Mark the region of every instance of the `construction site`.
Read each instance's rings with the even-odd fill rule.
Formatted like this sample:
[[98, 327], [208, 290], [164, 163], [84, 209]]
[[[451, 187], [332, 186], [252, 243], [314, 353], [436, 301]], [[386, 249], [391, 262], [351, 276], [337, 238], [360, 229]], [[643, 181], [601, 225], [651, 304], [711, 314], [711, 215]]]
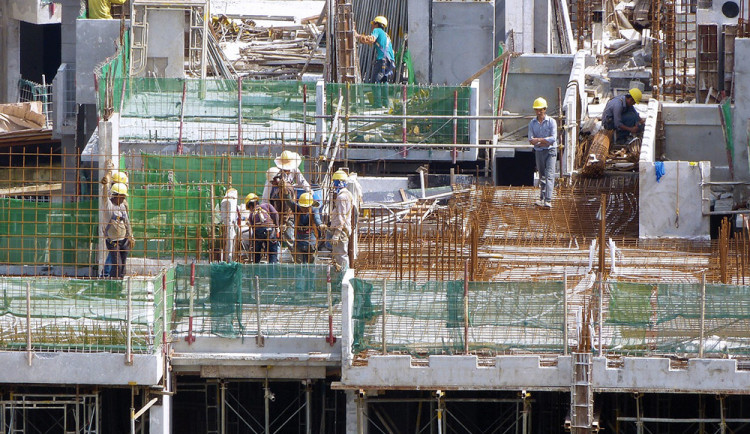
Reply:
[[[750, 429], [750, 7], [746, 0], [475, 0], [134, 0], [106, 6], [106, 18], [87, 0], [0, 0], [0, 433], [388, 433], [744, 433]], [[531, 134], [539, 99], [556, 126], [552, 200], [545, 204]], [[623, 142], [603, 132], [607, 101], [624, 96], [633, 100], [643, 127]], [[386, 82], [372, 82], [383, 61], [364, 37], [381, 29], [392, 43], [394, 69]]]

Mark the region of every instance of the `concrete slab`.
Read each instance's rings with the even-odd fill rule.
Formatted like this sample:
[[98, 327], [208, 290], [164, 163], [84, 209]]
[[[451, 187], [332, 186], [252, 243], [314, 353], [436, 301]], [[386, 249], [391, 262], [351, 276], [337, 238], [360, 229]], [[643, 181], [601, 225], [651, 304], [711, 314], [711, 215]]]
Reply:
[[161, 355], [134, 355], [132, 365], [125, 365], [125, 354], [101, 353], [32, 352], [32, 364], [28, 365], [26, 352], [0, 352], [0, 383], [11, 384], [88, 385], [157, 385], [161, 379], [163, 371], [163, 360]]

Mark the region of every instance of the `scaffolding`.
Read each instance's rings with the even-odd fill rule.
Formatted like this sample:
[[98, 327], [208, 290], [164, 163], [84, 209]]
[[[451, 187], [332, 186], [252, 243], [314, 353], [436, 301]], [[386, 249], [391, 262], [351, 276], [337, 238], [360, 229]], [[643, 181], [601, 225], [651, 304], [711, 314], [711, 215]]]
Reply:
[[[1, 395], [0, 406], [0, 427], [2, 431], [10, 434], [23, 433], [21, 434], [43, 433], [56, 428], [62, 428], [62, 432], [71, 432], [89, 434], [97, 434], [101, 432], [100, 398], [99, 393], [50, 394], [12, 393]], [[42, 419], [37, 416], [43, 413], [46, 417]]]

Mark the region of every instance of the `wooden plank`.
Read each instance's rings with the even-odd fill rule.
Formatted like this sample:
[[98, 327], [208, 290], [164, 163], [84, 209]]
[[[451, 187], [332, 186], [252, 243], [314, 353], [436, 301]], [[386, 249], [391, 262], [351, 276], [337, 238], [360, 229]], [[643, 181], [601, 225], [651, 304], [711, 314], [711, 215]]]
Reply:
[[58, 192], [62, 190], [61, 183], [55, 183], [51, 184], [42, 184], [20, 187], [13, 187], [4, 189], [0, 189], [0, 197], [23, 195], [45, 195], [50, 194], [53, 192]]

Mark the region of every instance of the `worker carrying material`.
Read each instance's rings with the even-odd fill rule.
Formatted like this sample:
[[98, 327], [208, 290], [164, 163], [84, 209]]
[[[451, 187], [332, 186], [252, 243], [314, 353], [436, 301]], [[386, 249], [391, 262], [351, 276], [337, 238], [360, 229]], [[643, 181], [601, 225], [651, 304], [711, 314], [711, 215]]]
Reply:
[[106, 278], [123, 278], [125, 274], [127, 258], [130, 250], [134, 247], [135, 243], [125, 201], [128, 194], [128, 186], [122, 182], [112, 183], [113, 176], [109, 172], [101, 179], [103, 200], [100, 231], [105, 240], [105, 244], [108, 252], [104, 266], [102, 276]]
[[387, 87], [382, 84], [390, 82], [394, 75], [396, 66], [394, 53], [391, 40], [385, 31], [388, 25], [387, 19], [383, 16], [377, 16], [372, 20], [371, 25], [372, 31], [370, 35], [364, 35], [355, 33], [355, 38], [361, 43], [376, 46], [376, 60], [373, 65], [368, 78], [367, 82], [376, 84], [373, 94], [373, 102], [375, 107], [388, 107], [388, 100]]
[[253, 233], [251, 237], [253, 248], [252, 257], [254, 263], [260, 263], [263, 252], [268, 254], [268, 263], [275, 263], [279, 262], [278, 256], [280, 251], [278, 239], [279, 215], [277, 211], [271, 204], [265, 203], [259, 204], [259, 197], [253, 193], [249, 193], [245, 199], [245, 204], [249, 213], [248, 220], [248, 224]]
[[529, 143], [533, 146], [535, 157], [537, 170], [539, 175], [540, 197], [536, 202], [537, 206], [551, 209], [555, 183], [555, 172], [557, 156], [557, 148], [556, 144], [557, 130], [557, 125], [555, 119], [546, 115], [547, 107], [547, 103], [544, 98], [540, 97], [533, 102], [533, 110], [535, 111], [536, 117], [530, 121], [528, 129], [528, 135]]
[[111, 10], [112, 4], [116, 4], [120, 5], [125, 4], [126, 0], [88, 0], [88, 8], [87, 15], [89, 19], [112, 19]]
[[313, 263], [317, 247], [317, 243], [316, 230], [324, 232], [326, 228], [322, 221], [319, 211], [320, 204], [314, 200], [312, 193], [306, 192], [301, 195], [298, 201], [294, 204], [295, 230], [293, 257], [295, 263]]
[[334, 205], [330, 215], [331, 223], [331, 239], [332, 257], [338, 271], [349, 267], [349, 256], [348, 252], [349, 244], [349, 239], [352, 234], [352, 213], [354, 206], [354, 200], [352, 194], [347, 189], [348, 174], [339, 168], [332, 176], [333, 183]]
[[624, 144], [630, 134], [635, 135], [643, 131], [643, 124], [645, 124], [645, 119], [641, 119], [634, 105], [640, 103], [642, 96], [642, 92], [637, 88], [632, 88], [625, 94], [610, 99], [607, 103], [603, 112], [602, 119], [602, 128], [616, 132], [614, 139], [616, 144]]

